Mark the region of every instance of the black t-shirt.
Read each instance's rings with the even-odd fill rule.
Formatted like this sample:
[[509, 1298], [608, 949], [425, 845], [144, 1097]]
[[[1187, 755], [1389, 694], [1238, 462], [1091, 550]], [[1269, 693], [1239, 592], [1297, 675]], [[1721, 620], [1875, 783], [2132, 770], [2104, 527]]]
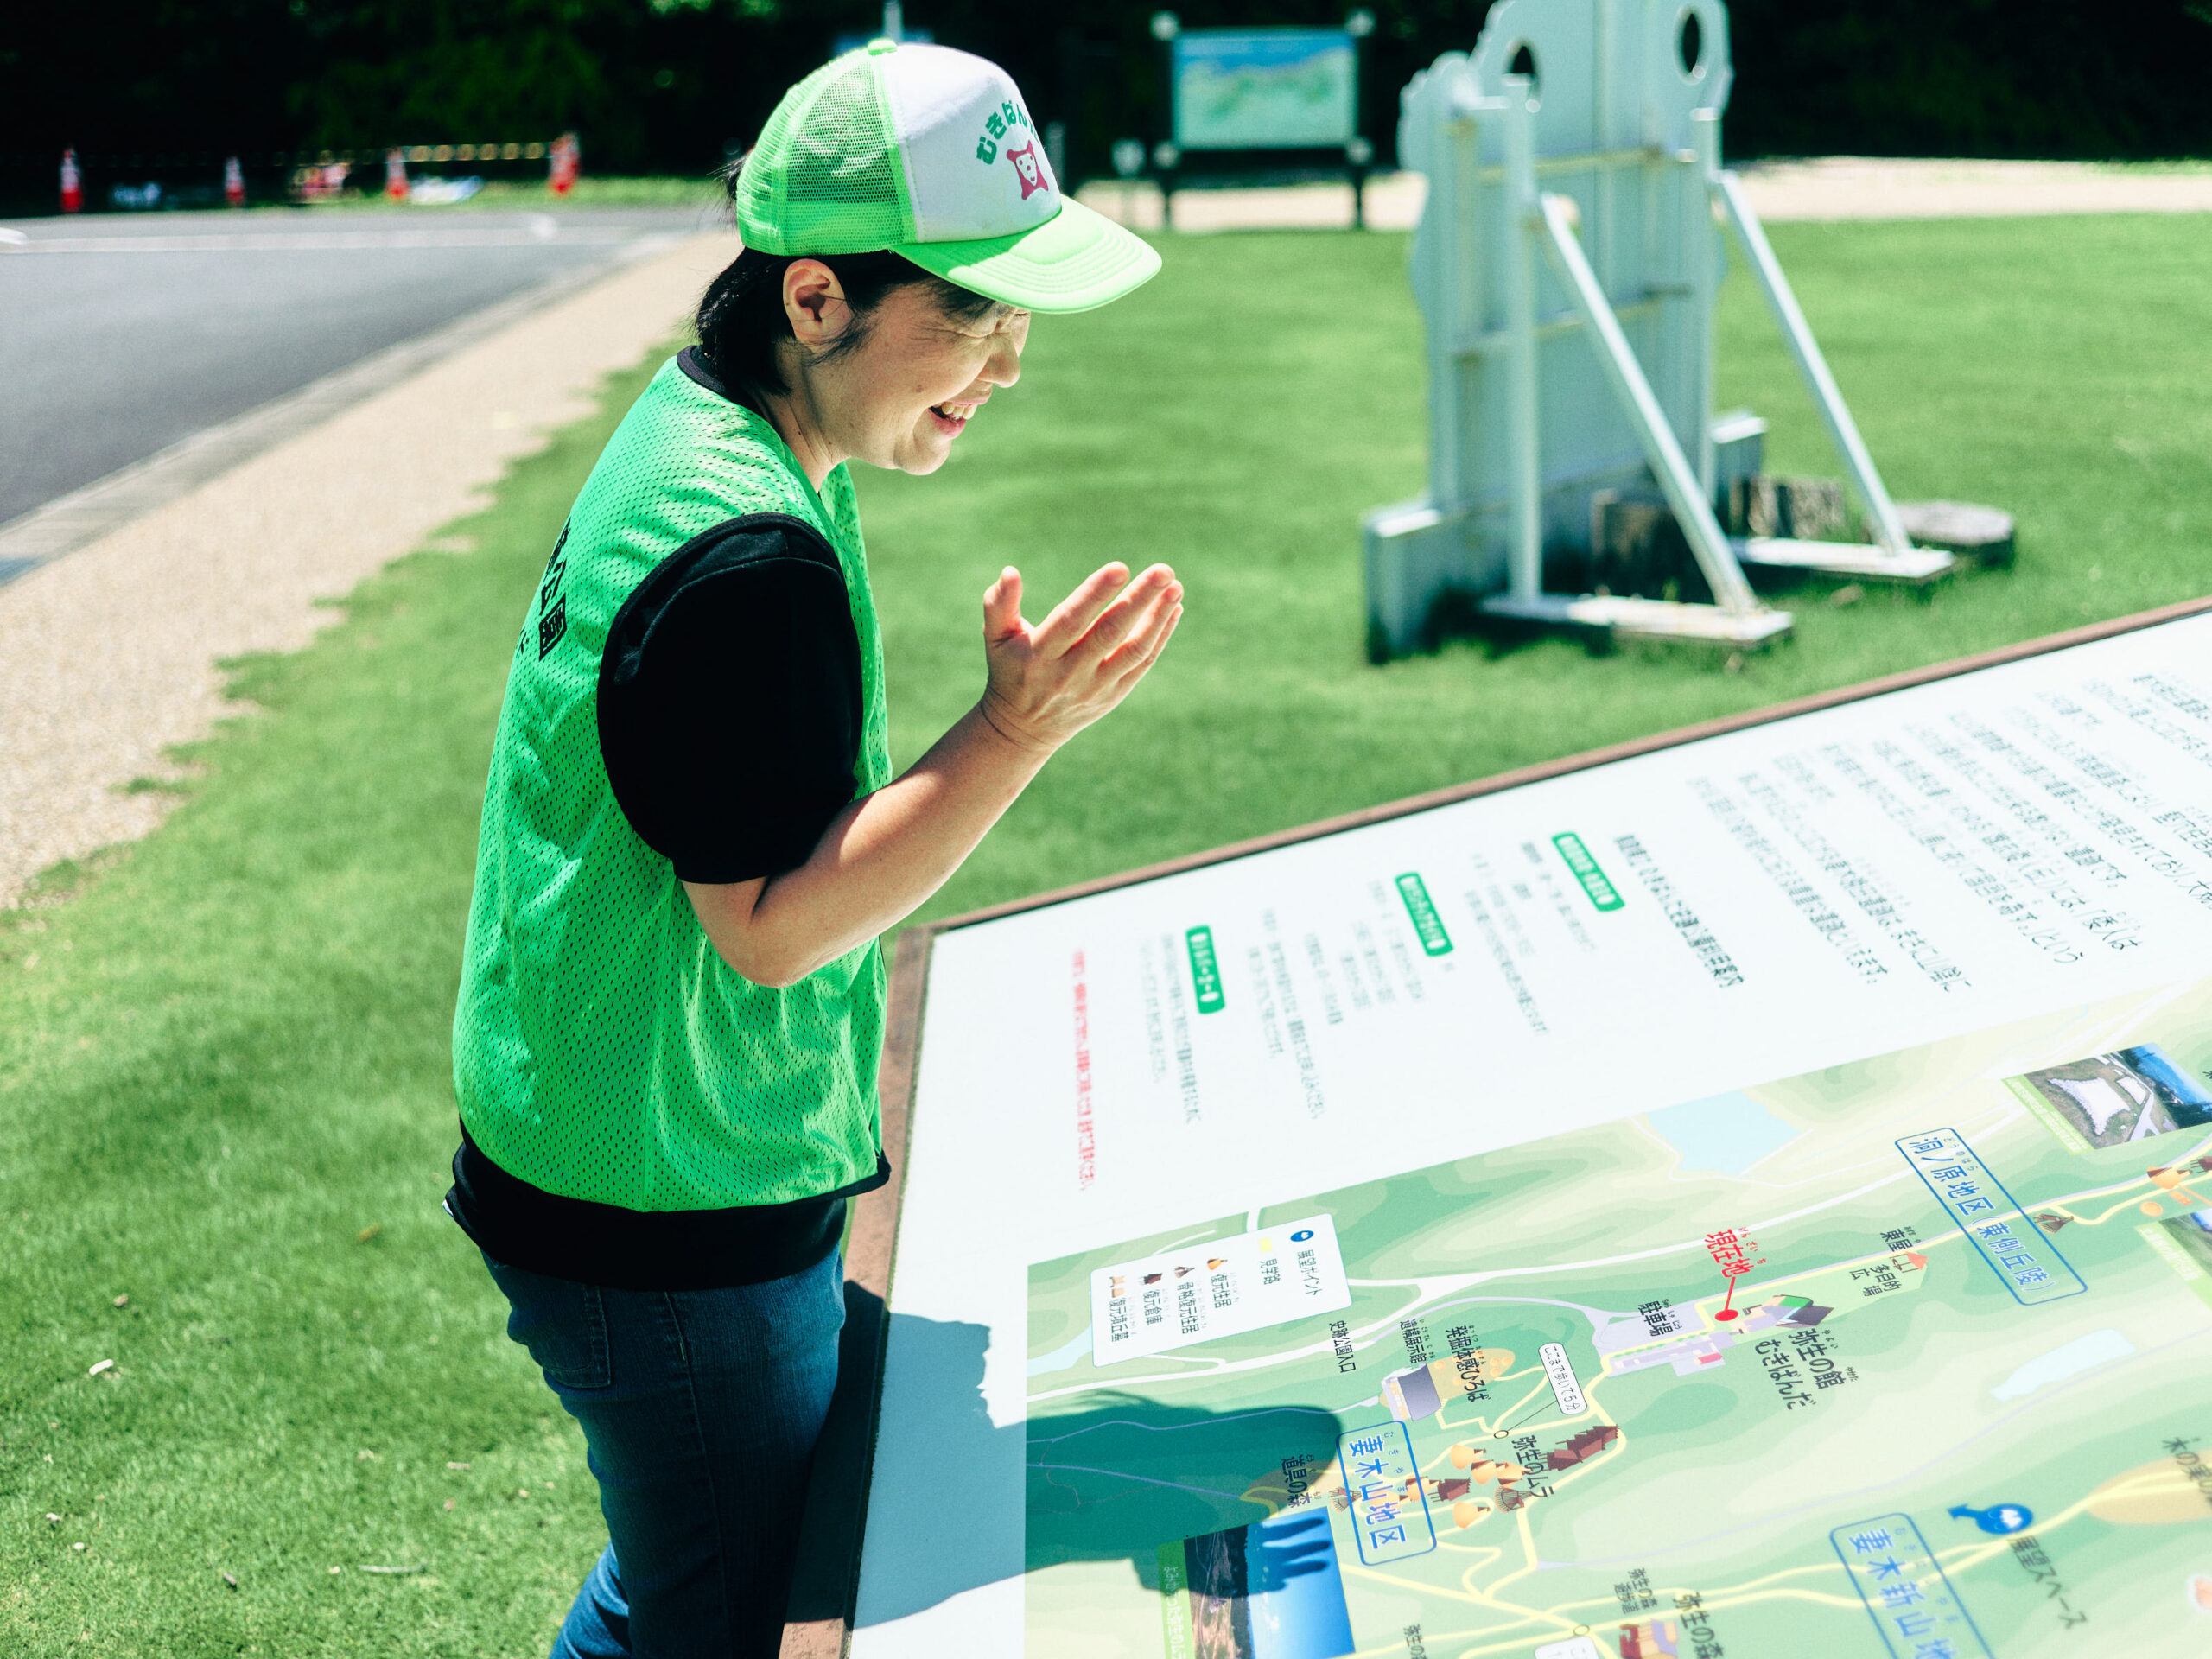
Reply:
[[[687, 881], [721, 885], [779, 874], [802, 865], [855, 791], [865, 708], [858, 640], [840, 558], [814, 526], [785, 513], [759, 513], [730, 520], [696, 537], [655, 568], [612, 620], [598, 678], [597, 721], [602, 756], [616, 801], [637, 835]], [[764, 1281], [810, 1267], [837, 1243], [844, 1216], [843, 1193], [779, 1205], [700, 1211], [636, 1212], [545, 1192], [496, 1166], [464, 1133], [446, 1206], [480, 1247], [507, 1265], [590, 1282], [644, 1289], [706, 1288]], [[678, 363], [694, 381], [737, 403], [690, 348]], [[870, 1191], [888, 1179], [887, 1163], [874, 1176], [846, 1192]]]
[[597, 718], [601, 752], [616, 799], [639, 838], [671, 861], [682, 880], [725, 884], [779, 874], [801, 865], [855, 792], [863, 709], [859, 645], [838, 556], [813, 527], [787, 514], [762, 513], [732, 520], [698, 537], [666, 559], [632, 593], [612, 621], [599, 676]]
[[[859, 643], [840, 559], [817, 529], [788, 513], [760, 513], [733, 519], [706, 531], [666, 558], [632, 593], [613, 618], [600, 671], [597, 728], [615, 799], [642, 840], [671, 861], [680, 880], [728, 884], [783, 872], [802, 864], [855, 791], [864, 712]], [[690, 378], [727, 397], [690, 348], [678, 360]]]

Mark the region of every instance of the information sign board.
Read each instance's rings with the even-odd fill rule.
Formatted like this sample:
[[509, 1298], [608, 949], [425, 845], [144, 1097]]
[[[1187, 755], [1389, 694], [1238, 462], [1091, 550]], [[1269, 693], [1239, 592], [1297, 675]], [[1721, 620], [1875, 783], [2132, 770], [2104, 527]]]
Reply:
[[1570, 1659], [1795, 1653], [1910, 1659], [2202, 1652], [2212, 1619], [2212, 603], [1664, 741], [941, 931], [904, 957], [896, 1001], [919, 1028], [854, 1649], [860, 1656], [1504, 1655]]
[[1277, 29], [1259, 30], [1196, 29], [1179, 32], [1172, 41], [1175, 142], [1183, 149], [1342, 147], [1355, 137], [1357, 112], [1356, 50], [1353, 37], [1344, 30]]

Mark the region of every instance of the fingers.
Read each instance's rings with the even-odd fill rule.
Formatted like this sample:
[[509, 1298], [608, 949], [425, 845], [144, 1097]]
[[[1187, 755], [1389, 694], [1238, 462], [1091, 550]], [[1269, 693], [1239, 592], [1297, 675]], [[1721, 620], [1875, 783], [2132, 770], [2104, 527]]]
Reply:
[[1131, 639], [1107, 657], [1102, 666], [1103, 675], [1117, 684], [1117, 696], [1134, 685], [1159, 658], [1179, 624], [1182, 615], [1181, 590], [1179, 586], [1163, 594], [1149, 609]]
[[1098, 616], [1077, 645], [1068, 647], [1069, 655], [1078, 650], [1101, 661], [1145, 626], [1144, 619], [1155, 610], [1164, 596], [1179, 600], [1181, 589], [1168, 566], [1155, 564], [1130, 582]]
[[991, 657], [989, 693], [1014, 724], [1055, 747], [1118, 703], [1159, 657], [1182, 613], [1183, 588], [1168, 566], [1155, 564], [1131, 581], [1125, 566], [1113, 563], [1094, 573], [1040, 625], [1027, 625], [1019, 617], [1020, 575], [1009, 567], [985, 594], [986, 639]]
[[1060, 655], [1073, 648], [1085, 636], [1128, 581], [1128, 568], [1117, 561], [1101, 567], [1076, 588], [1034, 631], [1036, 645], [1044, 655]]
[[1019, 570], [1011, 566], [1003, 569], [999, 577], [983, 595], [985, 639], [994, 643], [1020, 635], [1024, 628], [1020, 609], [1023, 586]]
[[1165, 566], [1147, 571], [1103, 613], [1082, 642], [1084, 650], [1096, 654], [1103, 671], [1114, 671], [1109, 665], [1128, 642], [1141, 637], [1155, 626], [1165, 607], [1179, 603], [1183, 590]]

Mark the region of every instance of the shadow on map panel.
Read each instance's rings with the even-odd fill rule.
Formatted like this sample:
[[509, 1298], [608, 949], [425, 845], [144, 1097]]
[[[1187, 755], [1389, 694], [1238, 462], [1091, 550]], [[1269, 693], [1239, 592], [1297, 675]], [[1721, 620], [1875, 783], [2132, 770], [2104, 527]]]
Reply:
[[[1164, 1541], [1213, 1532], [1244, 1504], [1235, 1493], [1193, 1487], [1146, 1506], [1095, 1503], [1077, 1526], [1075, 1481], [1097, 1484], [1108, 1497], [1148, 1490], [1118, 1470], [1132, 1455], [1115, 1446], [1120, 1435], [1192, 1429], [1235, 1467], [1260, 1454], [1263, 1468], [1279, 1461], [1280, 1412], [1217, 1414], [1108, 1394], [1092, 1409], [1027, 1424], [994, 1424], [982, 1392], [988, 1332], [983, 1325], [893, 1313], [880, 1410], [884, 1419], [901, 1418], [909, 1432], [878, 1435], [872, 1484], [880, 1503], [865, 1542], [869, 1570], [861, 1582], [857, 1624], [871, 1627], [932, 1607], [958, 1594], [1062, 1560], [1125, 1559], [1147, 1589], [1160, 1587], [1159, 1547]], [[1324, 1426], [1312, 1432], [1318, 1444], [1334, 1449], [1334, 1414], [1293, 1408], [1293, 1414]], [[1303, 1649], [1266, 1649], [1262, 1659]]]
[[[983, 1325], [891, 1314], [880, 1408], [886, 1428], [878, 1433], [872, 1480], [876, 1503], [865, 1544], [868, 1570], [861, 1580], [856, 1620], [861, 1627], [882, 1624], [938, 1605], [960, 1592], [1020, 1575], [1023, 1569], [1020, 1503], [1023, 1427], [993, 1424], [982, 1392], [988, 1332]], [[906, 1432], [887, 1432], [893, 1417], [903, 1420]], [[956, 1525], [937, 1524], [937, 1516], [959, 1516]]]
[[1339, 1420], [1332, 1410], [1296, 1402], [1220, 1413], [1103, 1390], [1088, 1397], [1083, 1411], [1049, 1417], [1033, 1414], [1027, 1427], [1027, 1534], [1023, 1566], [1030, 1571], [1069, 1561], [1126, 1559], [1147, 1589], [1160, 1588], [1160, 1546], [1207, 1535], [1229, 1535], [1282, 1503], [1281, 1471], [1289, 1452], [1306, 1464], [1332, 1464]]

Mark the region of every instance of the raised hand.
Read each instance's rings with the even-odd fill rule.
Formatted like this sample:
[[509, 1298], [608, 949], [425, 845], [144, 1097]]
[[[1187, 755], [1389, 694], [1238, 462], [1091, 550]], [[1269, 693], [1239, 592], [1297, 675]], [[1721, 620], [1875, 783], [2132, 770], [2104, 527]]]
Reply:
[[1039, 624], [1031, 625], [1021, 615], [1022, 580], [1018, 570], [1008, 566], [984, 595], [984, 634], [988, 683], [979, 709], [998, 734], [1025, 748], [1048, 753], [1113, 709], [1132, 690], [1161, 653], [1179, 620], [1183, 590], [1169, 566], [1156, 563], [1131, 581], [1127, 565], [1113, 562], [1093, 573]]
[[1167, 566], [1155, 565], [1131, 581], [1126, 565], [1113, 563], [1096, 572], [1039, 625], [1022, 619], [1020, 575], [1008, 567], [983, 600], [988, 683], [983, 698], [901, 778], [854, 801], [831, 824], [804, 864], [782, 874], [726, 884], [683, 883], [709, 939], [732, 970], [758, 984], [788, 985], [898, 924], [948, 878], [1061, 743], [1117, 705], [1158, 658], [1181, 616], [1182, 588]]

